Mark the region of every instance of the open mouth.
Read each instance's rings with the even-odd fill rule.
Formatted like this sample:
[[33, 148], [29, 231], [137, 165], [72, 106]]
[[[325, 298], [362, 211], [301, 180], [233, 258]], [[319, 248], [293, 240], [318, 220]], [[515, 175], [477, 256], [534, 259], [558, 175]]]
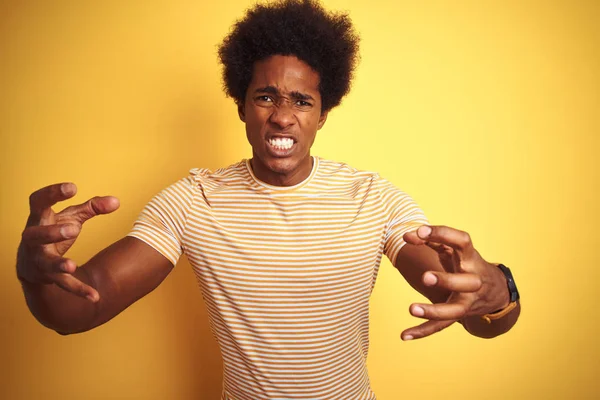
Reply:
[[268, 139], [267, 138], [268, 147], [271, 153], [275, 156], [283, 157], [288, 155], [292, 152], [296, 142], [293, 138], [287, 137], [273, 137]]
[[295, 142], [292, 138], [282, 138], [277, 137], [273, 138], [267, 139], [270, 146], [277, 150], [287, 150], [291, 149]]

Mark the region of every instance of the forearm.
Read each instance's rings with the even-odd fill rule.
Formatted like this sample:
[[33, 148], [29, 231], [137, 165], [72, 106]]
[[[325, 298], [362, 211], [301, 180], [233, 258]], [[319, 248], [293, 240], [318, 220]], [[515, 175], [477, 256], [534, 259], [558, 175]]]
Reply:
[[479, 316], [474, 316], [463, 319], [461, 322], [466, 330], [472, 335], [483, 338], [492, 338], [507, 332], [514, 326], [518, 319], [521, 311], [521, 307], [520, 302], [517, 302], [517, 307], [503, 317], [496, 320], [492, 320], [489, 324]]

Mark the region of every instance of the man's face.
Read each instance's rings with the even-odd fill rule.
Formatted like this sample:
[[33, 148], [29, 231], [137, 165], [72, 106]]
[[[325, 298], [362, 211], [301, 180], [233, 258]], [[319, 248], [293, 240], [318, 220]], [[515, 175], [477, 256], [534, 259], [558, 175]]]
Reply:
[[253, 150], [252, 169], [257, 178], [269, 184], [280, 186], [290, 186], [299, 183], [309, 175], [312, 168], [312, 160], [310, 156], [310, 150], [317, 132], [325, 122], [328, 113], [321, 113], [321, 98], [318, 88], [320, 75], [305, 63], [293, 56], [276, 55], [255, 63], [251, 82], [246, 93], [244, 104], [238, 108], [240, 118], [246, 125], [246, 135]]

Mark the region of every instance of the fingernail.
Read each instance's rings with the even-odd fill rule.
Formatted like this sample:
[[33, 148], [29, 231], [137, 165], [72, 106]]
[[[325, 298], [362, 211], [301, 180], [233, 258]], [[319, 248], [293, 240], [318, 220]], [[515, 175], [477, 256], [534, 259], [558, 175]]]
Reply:
[[421, 226], [417, 231], [418, 236], [422, 239], [425, 239], [429, 237], [432, 231], [432, 228], [428, 226], [424, 225], [425, 226]]
[[419, 316], [417, 317], [424, 316], [425, 312], [423, 308], [419, 306], [413, 306], [412, 313], [415, 316]]
[[437, 276], [431, 273], [426, 273], [423, 278], [424, 283], [428, 285], [433, 285], [437, 284], [438, 280]]
[[96, 302], [96, 297], [90, 294], [91, 295], [87, 295], [86, 297], [89, 301], [94, 302]]
[[66, 183], [62, 185], [61, 186], [61, 190], [64, 196], [65, 195], [70, 195], [74, 193], [75, 191], [75, 185], [74, 185], [71, 183]]
[[407, 341], [412, 340], [413, 338], [413, 336], [411, 335], [405, 335], [402, 339], [402, 340]]
[[69, 272], [69, 268], [67, 262], [63, 262], [60, 267], [60, 269], [64, 272]]
[[75, 236], [77, 232], [77, 230], [74, 226], [70, 225], [65, 226], [61, 227], [60, 232], [64, 239], [65, 238], [71, 238]]

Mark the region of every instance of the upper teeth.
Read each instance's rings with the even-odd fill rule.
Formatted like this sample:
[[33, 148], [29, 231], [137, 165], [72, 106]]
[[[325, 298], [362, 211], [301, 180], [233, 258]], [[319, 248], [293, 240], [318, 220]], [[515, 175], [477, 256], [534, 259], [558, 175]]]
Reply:
[[287, 149], [291, 148], [294, 143], [293, 139], [289, 138], [273, 138], [269, 139], [269, 144], [275, 147], [283, 149]]

